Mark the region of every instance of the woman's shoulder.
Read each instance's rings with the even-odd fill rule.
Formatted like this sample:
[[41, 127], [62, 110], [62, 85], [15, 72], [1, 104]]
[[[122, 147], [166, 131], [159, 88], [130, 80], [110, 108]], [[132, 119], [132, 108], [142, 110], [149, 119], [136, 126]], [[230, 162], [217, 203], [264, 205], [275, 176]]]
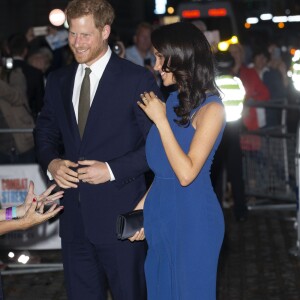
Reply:
[[213, 93], [209, 93], [206, 95], [206, 99], [202, 102], [201, 106], [203, 106], [210, 103], [214, 102], [218, 103], [223, 104], [221, 97], [219, 95], [211, 94]]
[[192, 121], [197, 114], [198, 116], [198, 112], [201, 111], [201, 116], [203, 113], [207, 114], [207, 111], [212, 112], [218, 111], [222, 112], [224, 110], [224, 106], [221, 98], [217, 95], [210, 93], [209, 95], [208, 93], [204, 101], [197, 107], [192, 110], [190, 114], [190, 118]]
[[221, 104], [222, 108], [224, 106], [222, 100], [220, 96], [215, 94], [209, 93], [207, 93], [206, 98], [202, 101], [200, 105], [193, 110], [192, 109], [192, 114], [196, 114], [194, 113], [201, 109], [210, 106], [220, 106]]

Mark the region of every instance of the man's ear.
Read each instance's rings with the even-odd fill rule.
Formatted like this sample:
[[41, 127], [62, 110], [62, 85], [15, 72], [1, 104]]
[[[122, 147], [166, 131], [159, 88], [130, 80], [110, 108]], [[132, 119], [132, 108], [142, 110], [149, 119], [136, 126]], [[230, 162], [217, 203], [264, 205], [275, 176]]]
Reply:
[[109, 25], [105, 25], [102, 30], [102, 36], [103, 40], [107, 40], [109, 37], [111, 31], [111, 27]]

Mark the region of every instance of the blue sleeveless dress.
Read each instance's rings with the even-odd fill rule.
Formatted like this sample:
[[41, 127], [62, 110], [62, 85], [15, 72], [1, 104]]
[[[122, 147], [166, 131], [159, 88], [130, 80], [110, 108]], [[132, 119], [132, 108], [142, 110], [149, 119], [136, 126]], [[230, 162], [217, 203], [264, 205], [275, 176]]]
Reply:
[[[146, 144], [146, 154], [149, 165], [155, 174], [154, 180], [145, 202], [144, 209], [144, 223], [145, 233], [148, 244], [148, 251], [145, 266], [148, 296], [148, 300], [216, 300], [216, 279], [219, 254], [224, 234], [224, 223], [223, 214], [217, 198], [213, 190], [210, 178], [210, 169], [214, 154], [220, 142], [224, 128], [225, 123], [210, 154], [201, 171], [196, 178], [190, 185], [185, 187], [181, 186], [167, 159], [157, 128], [154, 124], [149, 133]], [[167, 103], [167, 116], [175, 136], [185, 153], [188, 152], [195, 130], [191, 125], [187, 127], [180, 127], [173, 120], [178, 118], [173, 109], [178, 103], [177, 92], [172, 92], [169, 97]], [[210, 95], [200, 107], [212, 102], [223, 103], [219, 97]]]

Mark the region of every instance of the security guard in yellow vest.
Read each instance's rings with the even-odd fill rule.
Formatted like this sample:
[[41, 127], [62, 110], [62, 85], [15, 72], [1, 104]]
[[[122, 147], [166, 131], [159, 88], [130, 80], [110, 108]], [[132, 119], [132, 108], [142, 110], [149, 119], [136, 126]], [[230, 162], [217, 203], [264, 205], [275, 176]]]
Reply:
[[245, 90], [243, 85], [241, 81], [238, 77], [233, 76], [229, 74], [221, 74], [216, 78], [216, 82], [223, 95], [222, 99], [225, 107], [226, 117], [226, 121], [229, 122], [240, 120], [243, 108], [243, 103], [245, 96]]

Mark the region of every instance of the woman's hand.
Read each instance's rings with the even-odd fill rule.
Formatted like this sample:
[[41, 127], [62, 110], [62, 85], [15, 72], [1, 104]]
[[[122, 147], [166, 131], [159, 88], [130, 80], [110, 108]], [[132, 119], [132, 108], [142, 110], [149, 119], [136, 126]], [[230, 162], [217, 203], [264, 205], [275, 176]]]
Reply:
[[38, 202], [34, 198], [29, 208], [26, 212], [24, 216], [20, 219], [19, 220], [21, 223], [21, 229], [25, 230], [31, 227], [42, 223], [53, 217], [59, 213], [63, 208], [63, 206], [61, 206], [57, 207], [57, 204], [53, 204], [45, 213], [44, 210], [44, 204], [42, 203], [38, 209]]
[[[128, 238], [131, 242], [144, 240], [145, 238], [144, 228], [141, 228], [141, 230], [137, 231], [132, 237]], [[144, 207], [145, 201], [148, 194], [151, 188], [152, 184], [151, 185], [145, 194], [139, 202], [134, 209], [135, 210], [143, 209]]]
[[39, 209], [42, 204], [46, 205], [51, 203], [63, 197], [64, 191], [60, 191], [50, 195], [56, 186], [56, 184], [51, 185], [50, 187], [45, 190], [42, 194], [38, 195], [37, 196], [34, 192], [34, 183], [30, 180], [28, 192], [25, 200], [23, 204], [17, 207], [17, 216], [19, 217], [23, 217], [28, 210], [31, 205], [34, 198], [37, 200], [37, 208]]
[[137, 241], [141, 241], [145, 239], [145, 237], [144, 228], [140, 229], [142, 230], [136, 232], [133, 237], [127, 238], [132, 242]]
[[[141, 230], [137, 231], [132, 237], [128, 238], [131, 242], [137, 241], [141, 241], [145, 239], [144, 228], [141, 228]], [[143, 197], [143, 198], [134, 209], [135, 210], [143, 209], [144, 204], [144, 200], [142, 200], [146, 197]]]
[[162, 101], [151, 91], [150, 93], [145, 92], [145, 93], [140, 95], [142, 100], [143, 101], [138, 101], [137, 103], [141, 109], [145, 112], [150, 119], [157, 125], [161, 122], [163, 122], [167, 120], [166, 113], [166, 106], [164, 102]]

